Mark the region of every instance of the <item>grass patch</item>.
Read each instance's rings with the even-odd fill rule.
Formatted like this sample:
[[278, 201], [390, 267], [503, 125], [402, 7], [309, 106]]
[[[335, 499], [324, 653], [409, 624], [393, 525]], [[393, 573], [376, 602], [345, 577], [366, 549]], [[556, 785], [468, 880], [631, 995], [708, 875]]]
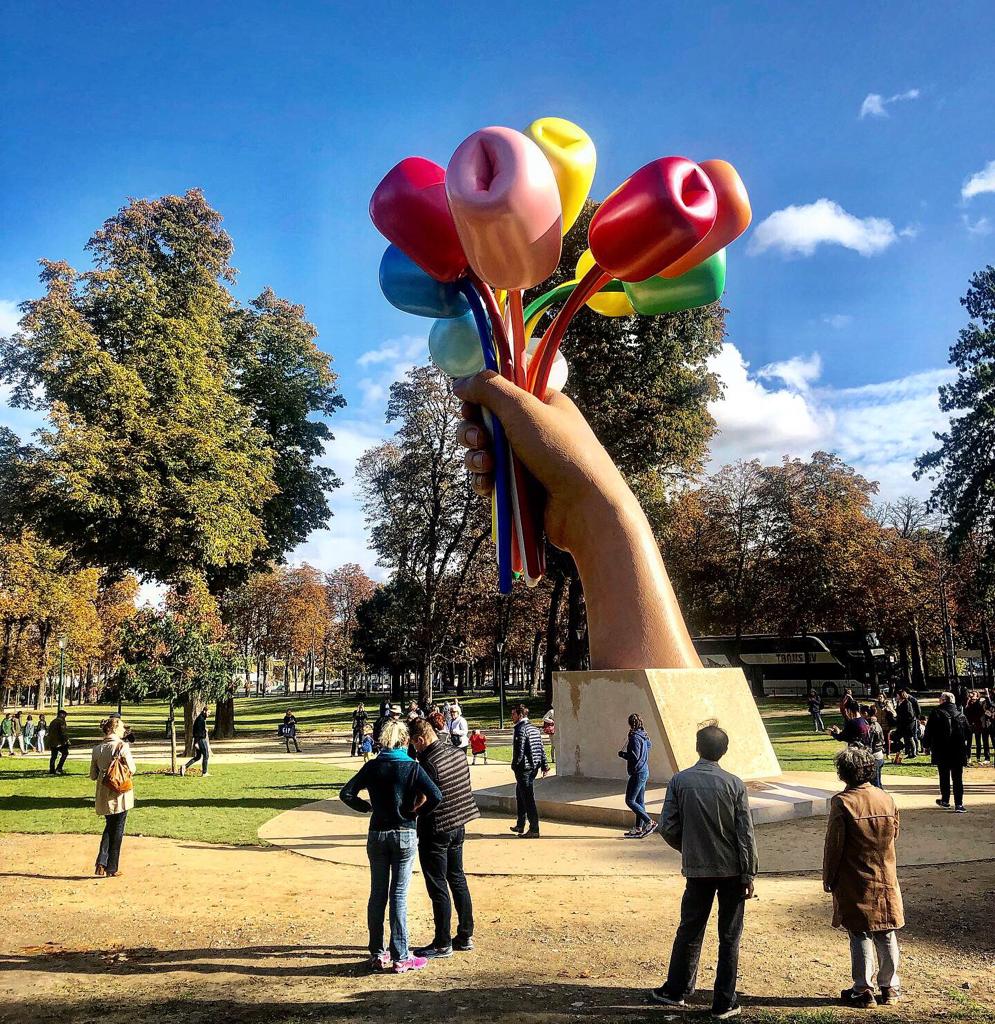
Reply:
[[[285, 762], [245, 763], [213, 766], [207, 779], [194, 775], [182, 778], [165, 774], [163, 766], [139, 764], [135, 782], [136, 806], [128, 818], [128, 833], [232, 845], [264, 845], [256, 834], [259, 827], [277, 814], [307, 802], [336, 796], [341, 785], [351, 776], [345, 771], [312, 762], [289, 760]], [[94, 813], [94, 784], [87, 775], [88, 765], [78, 761], [67, 761], [67, 776], [51, 777], [47, 771], [47, 762], [10, 759], [0, 771], [0, 832], [49, 833], [100, 833], [105, 822]]]

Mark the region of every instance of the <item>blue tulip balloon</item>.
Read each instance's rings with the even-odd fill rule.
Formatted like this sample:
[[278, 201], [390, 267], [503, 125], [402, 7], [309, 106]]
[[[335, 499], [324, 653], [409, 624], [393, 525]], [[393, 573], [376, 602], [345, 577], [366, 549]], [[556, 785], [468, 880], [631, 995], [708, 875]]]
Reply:
[[431, 359], [436, 366], [454, 378], [470, 376], [484, 369], [484, 359], [473, 313], [462, 317], [436, 320], [430, 331], [428, 342]]
[[461, 317], [469, 313], [469, 306], [457, 283], [436, 281], [395, 246], [389, 245], [380, 263], [379, 279], [383, 294], [392, 305], [405, 312], [420, 316], [435, 318], [448, 318]]

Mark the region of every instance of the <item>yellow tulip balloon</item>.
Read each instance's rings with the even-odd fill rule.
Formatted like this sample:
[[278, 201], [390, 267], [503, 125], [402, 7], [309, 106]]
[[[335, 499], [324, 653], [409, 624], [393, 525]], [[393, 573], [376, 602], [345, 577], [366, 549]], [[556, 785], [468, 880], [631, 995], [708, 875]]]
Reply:
[[[628, 297], [624, 291], [612, 292], [602, 291], [595, 294], [587, 303], [589, 307], [603, 316], [614, 317], [629, 316], [634, 315], [635, 311]], [[580, 280], [594, 265], [594, 257], [589, 249], [582, 254], [577, 263], [575, 277]]]
[[596, 154], [593, 141], [579, 126], [565, 119], [556, 117], [538, 118], [523, 132], [542, 149], [553, 170], [560, 195], [562, 210], [562, 230], [565, 235], [576, 220], [591, 189], [596, 167]]

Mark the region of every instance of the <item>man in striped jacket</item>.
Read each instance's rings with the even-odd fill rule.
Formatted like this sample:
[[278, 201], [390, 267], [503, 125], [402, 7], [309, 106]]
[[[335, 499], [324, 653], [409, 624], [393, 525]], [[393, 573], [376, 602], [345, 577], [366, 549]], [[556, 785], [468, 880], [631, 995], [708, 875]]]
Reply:
[[[517, 823], [510, 829], [522, 838], [537, 838], [539, 834], [539, 817], [533, 789], [536, 776], [540, 771], [545, 778], [549, 770], [541, 732], [529, 722], [529, 709], [522, 703], [512, 708], [511, 715], [514, 724], [513, 739], [512, 767], [516, 781]], [[528, 820], [528, 830], [524, 829]]]
[[[473, 949], [473, 925], [472, 902], [463, 867], [463, 849], [466, 824], [480, 816], [472, 793], [468, 761], [464, 751], [441, 739], [429, 721], [418, 719], [409, 723], [409, 731], [418, 761], [442, 793], [442, 801], [429, 815], [419, 816], [417, 825], [419, 861], [433, 909], [435, 933], [431, 944], [413, 951], [416, 956], [432, 959], [452, 956], [454, 950], [465, 952]], [[453, 902], [456, 907], [458, 925], [455, 939], [451, 931]]]

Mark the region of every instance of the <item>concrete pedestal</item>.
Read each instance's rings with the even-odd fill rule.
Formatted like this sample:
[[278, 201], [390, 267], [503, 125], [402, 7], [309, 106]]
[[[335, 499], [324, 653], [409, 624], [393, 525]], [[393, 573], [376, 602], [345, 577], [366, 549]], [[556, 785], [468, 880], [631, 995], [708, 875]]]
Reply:
[[651, 741], [650, 785], [665, 783], [677, 772], [694, 764], [699, 759], [695, 749], [696, 732], [701, 725], [712, 720], [729, 733], [730, 747], [721, 767], [745, 780], [776, 778], [782, 772], [743, 672], [735, 668], [612, 670], [558, 673], [554, 677], [557, 772], [558, 779], [624, 780], [625, 767], [617, 752], [625, 746], [628, 714], [640, 714]]

